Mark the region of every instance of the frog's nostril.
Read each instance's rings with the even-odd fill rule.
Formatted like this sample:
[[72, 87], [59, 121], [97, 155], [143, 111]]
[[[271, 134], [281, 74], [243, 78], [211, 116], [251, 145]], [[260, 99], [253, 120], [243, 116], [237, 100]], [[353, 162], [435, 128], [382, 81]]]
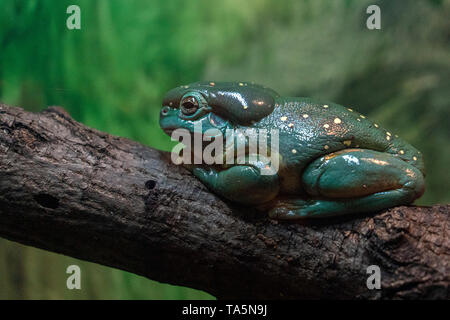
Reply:
[[169, 108], [168, 106], [164, 106], [161, 111], [161, 113], [164, 117], [165, 116], [169, 113]]

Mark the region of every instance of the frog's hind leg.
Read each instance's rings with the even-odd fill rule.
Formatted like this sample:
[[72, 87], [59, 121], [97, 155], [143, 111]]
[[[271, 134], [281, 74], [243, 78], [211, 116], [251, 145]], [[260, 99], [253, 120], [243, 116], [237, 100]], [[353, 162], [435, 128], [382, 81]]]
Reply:
[[307, 193], [312, 197], [308, 200], [289, 199], [277, 201], [269, 212], [270, 217], [281, 219], [294, 219], [314, 217], [323, 217], [339, 215], [350, 213], [361, 213], [374, 212], [390, 207], [410, 203], [423, 194], [424, 190], [424, 176], [417, 168], [390, 154], [364, 149], [346, 149], [320, 158], [311, 163], [305, 170], [302, 177], [302, 183]]

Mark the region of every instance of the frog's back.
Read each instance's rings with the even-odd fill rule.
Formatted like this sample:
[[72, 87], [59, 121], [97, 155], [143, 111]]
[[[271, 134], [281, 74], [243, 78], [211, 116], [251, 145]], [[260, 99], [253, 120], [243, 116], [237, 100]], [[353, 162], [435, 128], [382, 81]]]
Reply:
[[373, 150], [392, 154], [411, 164], [424, 173], [424, 167], [422, 155], [418, 150], [394, 134], [378, 125], [354, 110], [334, 103], [324, 103], [308, 98], [279, 97], [276, 102], [274, 110], [271, 114], [256, 125], [263, 127], [272, 127], [280, 129], [280, 152], [283, 156], [283, 160], [288, 167], [293, 165], [302, 170], [309, 163], [319, 157], [339, 150], [357, 148]]

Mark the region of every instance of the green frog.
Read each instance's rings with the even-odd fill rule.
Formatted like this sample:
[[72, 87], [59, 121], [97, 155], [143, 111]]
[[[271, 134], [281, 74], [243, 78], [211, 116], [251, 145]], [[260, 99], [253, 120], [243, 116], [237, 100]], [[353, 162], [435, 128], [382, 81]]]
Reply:
[[[257, 84], [244, 82], [197, 82], [172, 89], [165, 95], [160, 115], [160, 126], [169, 135], [179, 128], [194, 133], [199, 127], [203, 134], [212, 128], [226, 136], [230, 130], [241, 132], [250, 129], [268, 132], [268, 141], [272, 142], [276, 131], [277, 149], [270, 152], [270, 159], [275, 159], [278, 164], [271, 174], [262, 174], [262, 169], [267, 168], [267, 161], [253, 161], [219, 164], [198, 163], [189, 166], [193, 174], [212, 191], [224, 198], [268, 212], [269, 217], [276, 219], [320, 218], [352, 213], [366, 213], [411, 203], [424, 193], [425, 168], [421, 152], [397, 136], [353, 109], [329, 102], [318, 101], [310, 98], [284, 97], [271, 89]], [[248, 160], [255, 149], [245, 147], [245, 156]], [[230, 148], [225, 147], [224, 155], [230, 152]]]

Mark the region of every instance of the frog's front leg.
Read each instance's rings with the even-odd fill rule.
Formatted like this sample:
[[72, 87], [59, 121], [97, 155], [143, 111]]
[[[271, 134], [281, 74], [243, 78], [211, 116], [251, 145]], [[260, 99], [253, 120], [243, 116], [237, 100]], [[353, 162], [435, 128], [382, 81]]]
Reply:
[[271, 200], [276, 197], [279, 191], [279, 179], [277, 174], [269, 175], [261, 175], [260, 168], [250, 165], [236, 165], [226, 169], [218, 171], [212, 168], [194, 167], [193, 174], [205, 184], [209, 188], [216, 193], [230, 200], [244, 204], [260, 204]]
[[322, 217], [352, 213], [362, 213], [373, 212], [398, 205], [409, 204], [424, 193], [424, 178], [419, 169], [391, 154], [363, 149], [347, 149], [324, 156], [312, 162], [305, 170], [302, 177], [302, 182], [306, 192], [310, 195], [310, 199], [281, 199], [276, 201], [269, 213], [271, 217], [281, 219], [293, 219], [313, 217]]

